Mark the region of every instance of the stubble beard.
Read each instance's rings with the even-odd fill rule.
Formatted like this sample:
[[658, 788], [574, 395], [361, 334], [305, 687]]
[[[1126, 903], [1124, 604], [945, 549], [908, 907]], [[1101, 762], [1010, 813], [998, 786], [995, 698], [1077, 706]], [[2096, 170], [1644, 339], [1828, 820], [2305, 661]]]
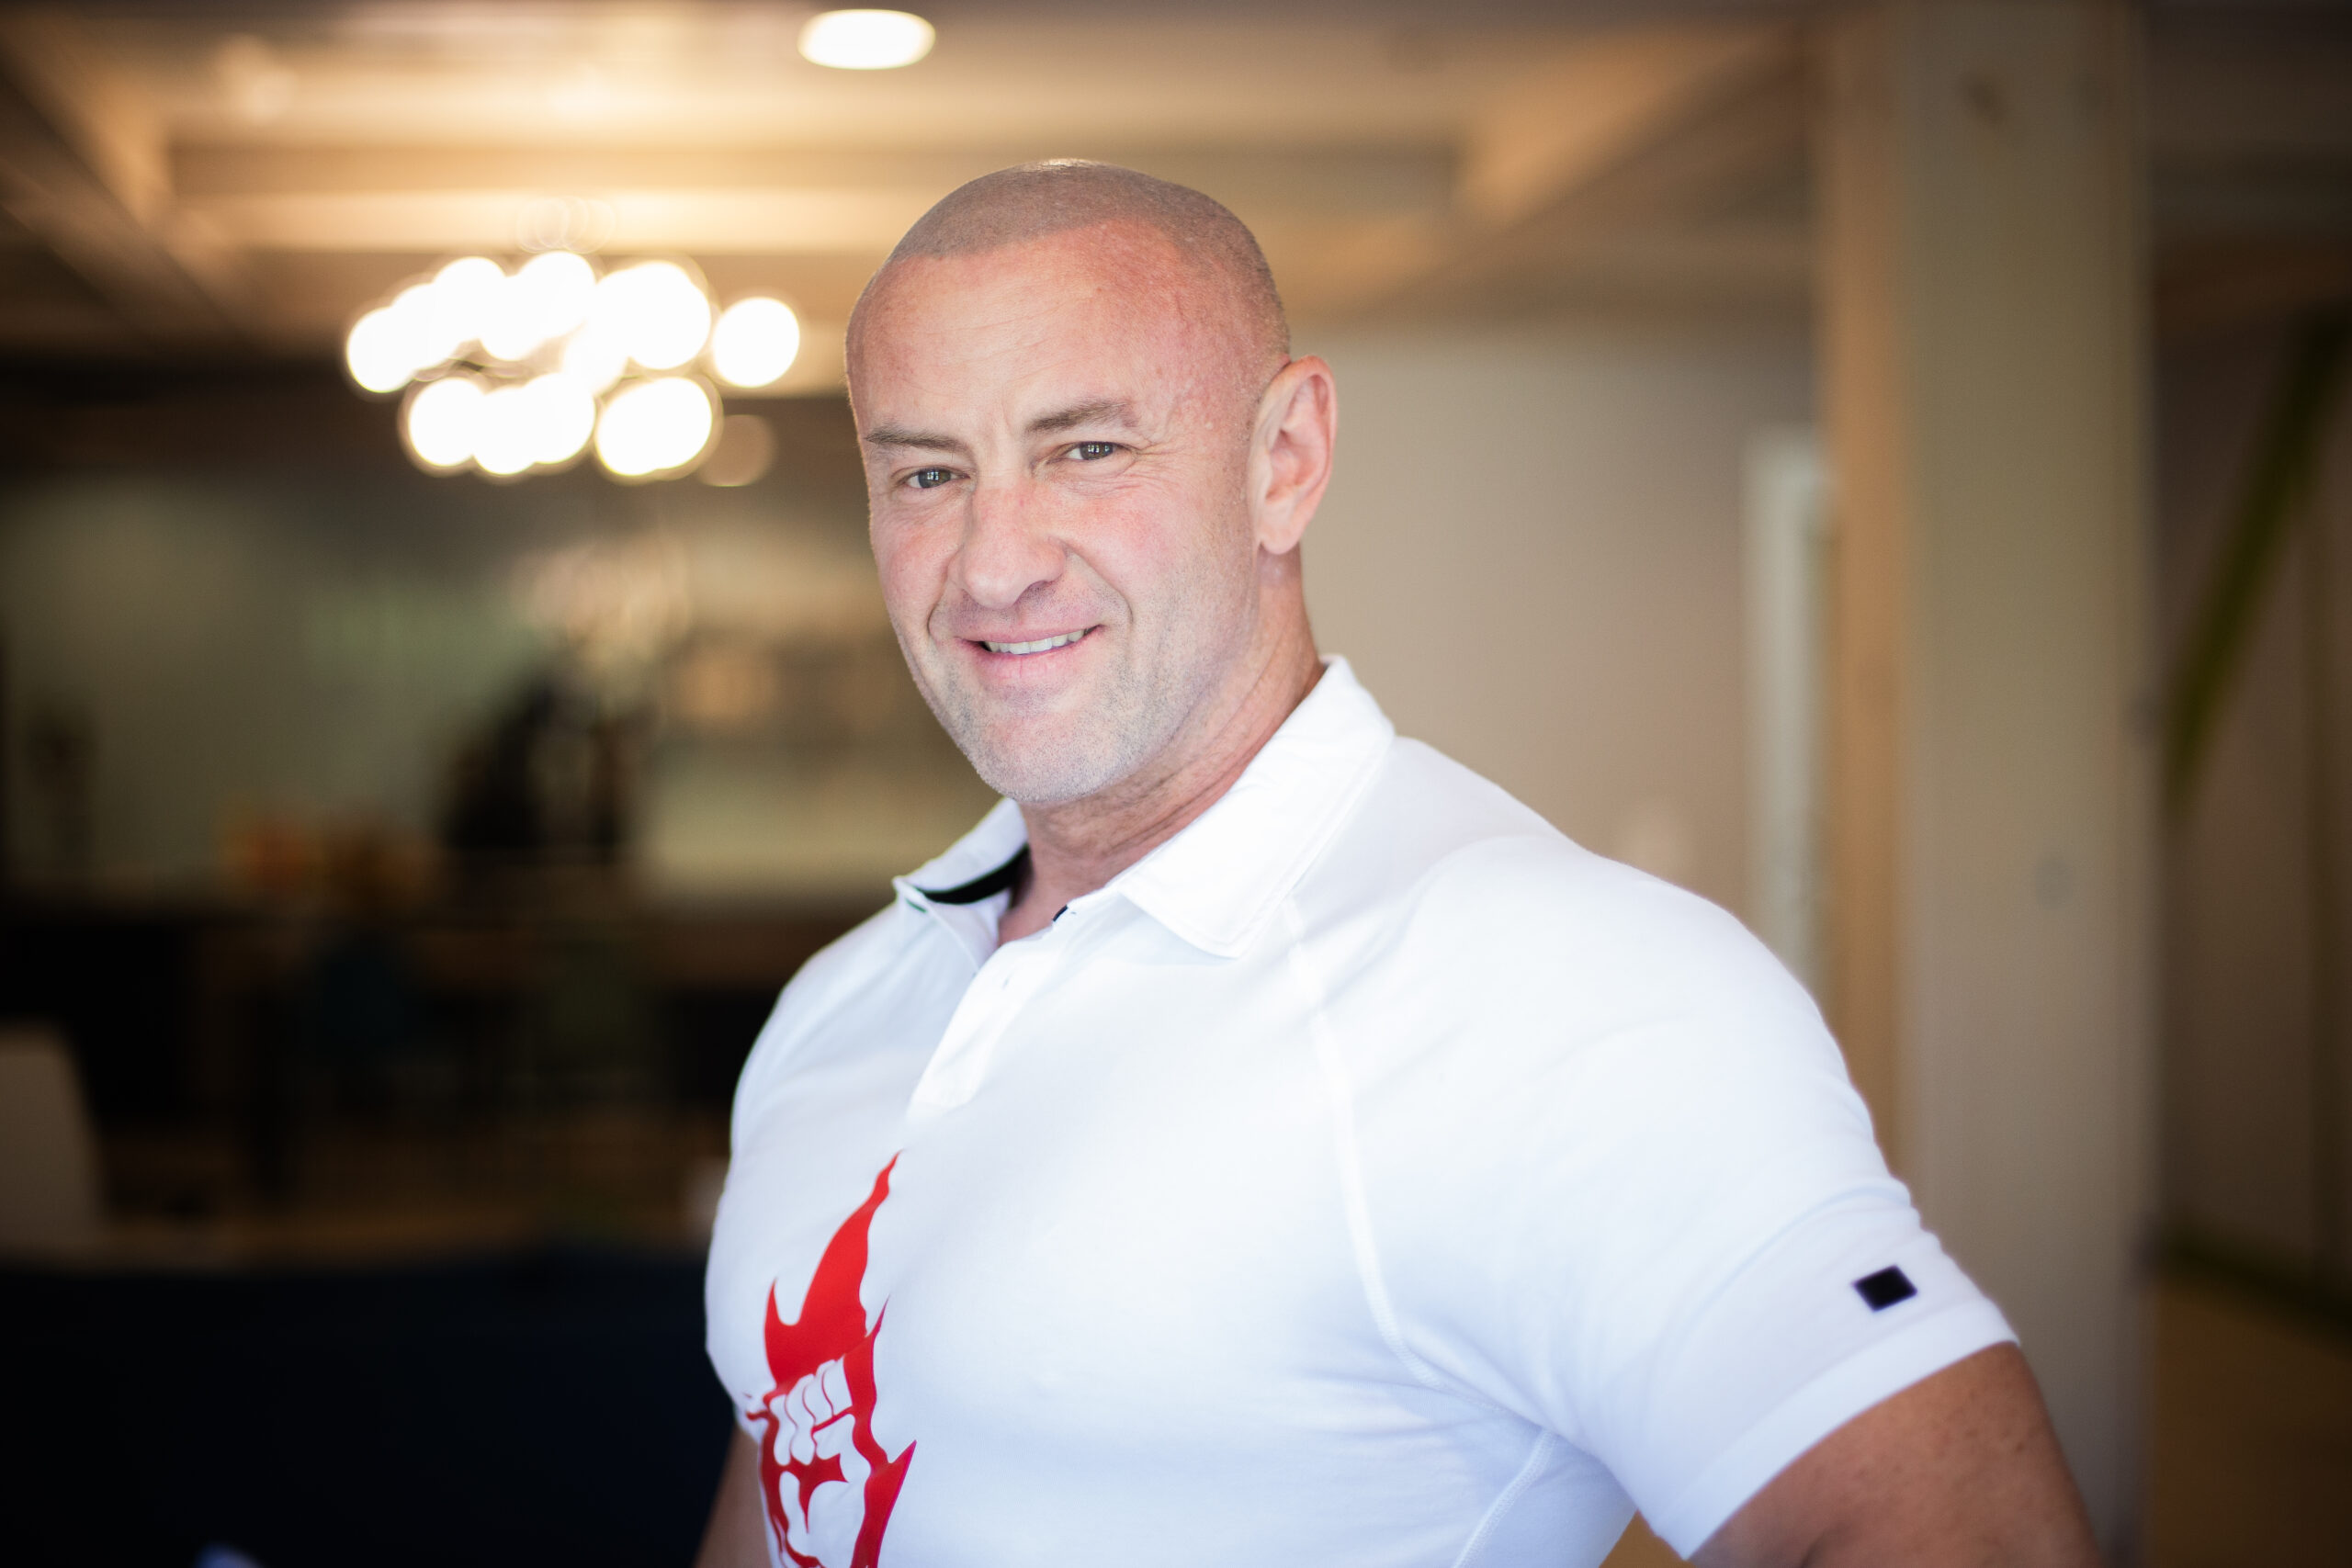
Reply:
[[909, 659], [917, 683], [934, 715], [982, 780], [997, 793], [1026, 806], [1054, 807], [1099, 794], [1133, 774], [1169, 743], [1189, 708], [1191, 694], [1149, 682], [1124, 660], [1091, 701], [1076, 709], [1026, 716], [989, 701], [954, 678], [933, 679], [921, 660]]
[[[1183, 634], [1150, 649], [1121, 648], [1102, 685], [1083, 694], [1087, 700], [1076, 706], [1028, 715], [992, 702], [956, 677], [952, 664], [917, 658], [903, 631], [899, 637], [915, 682], [936, 717], [982, 780], [996, 792], [1024, 806], [1056, 807], [1100, 795], [1133, 778], [1166, 750], [1225, 675], [1249, 638], [1255, 581], [1200, 582], [1174, 601], [1193, 606], [1196, 617], [1183, 624]], [[1132, 620], [1121, 628], [1132, 637]]]

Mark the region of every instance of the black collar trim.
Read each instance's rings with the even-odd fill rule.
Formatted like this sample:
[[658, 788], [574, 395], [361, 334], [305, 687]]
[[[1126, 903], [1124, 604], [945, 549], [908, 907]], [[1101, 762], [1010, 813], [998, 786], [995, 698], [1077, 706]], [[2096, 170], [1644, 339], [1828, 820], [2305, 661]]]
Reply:
[[1031, 852], [1025, 843], [1015, 854], [997, 868], [964, 884], [944, 890], [916, 889], [930, 902], [942, 905], [965, 906], [975, 904], [1013, 888], [1028, 866]]

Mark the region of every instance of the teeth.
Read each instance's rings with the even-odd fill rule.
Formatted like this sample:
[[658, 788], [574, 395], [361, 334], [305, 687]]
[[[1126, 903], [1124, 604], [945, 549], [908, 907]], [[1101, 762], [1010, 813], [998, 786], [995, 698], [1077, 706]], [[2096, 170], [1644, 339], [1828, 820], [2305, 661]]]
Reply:
[[1024, 655], [1043, 652], [1075, 643], [1086, 635], [1086, 631], [1082, 630], [1051, 637], [1022, 642], [998, 642], [983, 641], [982, 645], [991, 652], [1000, 654]]

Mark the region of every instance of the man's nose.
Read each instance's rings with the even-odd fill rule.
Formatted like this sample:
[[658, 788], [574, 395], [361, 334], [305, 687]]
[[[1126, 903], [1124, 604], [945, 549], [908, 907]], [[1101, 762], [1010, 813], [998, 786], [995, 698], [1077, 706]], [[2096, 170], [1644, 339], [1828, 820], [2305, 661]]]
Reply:
[[1030, 589], [1058, 578], [1066, 560], [1038, 498], [1022, 478], [982, 481], [974, 487], [968, 505], [965, 534], [956, 564], [956, 574], [965, 593], [977, 604], [993, 610], [1010, 610]]

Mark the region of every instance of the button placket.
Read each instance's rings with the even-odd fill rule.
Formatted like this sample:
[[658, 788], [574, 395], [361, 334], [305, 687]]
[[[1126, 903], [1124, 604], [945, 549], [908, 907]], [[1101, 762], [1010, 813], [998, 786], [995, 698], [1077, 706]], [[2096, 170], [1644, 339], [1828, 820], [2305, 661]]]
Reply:
[[1034, 942], [1011, 944], [991, 954], [965, 994], [915, 1089], [911, 1100], [915, 1110], [945, 1110], [966, 1103], [978, 1089], [996, 1044], [1024, 1005], [1035, 995], [1058, 962], [1066, 942], [1054, 940], [1059, 933], [1050, 931]]

